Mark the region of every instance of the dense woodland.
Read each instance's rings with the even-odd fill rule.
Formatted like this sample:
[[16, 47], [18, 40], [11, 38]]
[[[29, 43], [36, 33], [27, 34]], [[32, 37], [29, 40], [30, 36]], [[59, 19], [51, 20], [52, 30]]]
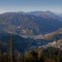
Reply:
[[35, 50], [29, 51], [23, 53], [19, 52], [16, 52], [14, 56], [10, 51], [10, 53], [2, 52], [1, 48], [0, 51], [0, 62], [62, 62], [62, 51], [56, 48], [48, 47], [47, 49], [41, 48]]

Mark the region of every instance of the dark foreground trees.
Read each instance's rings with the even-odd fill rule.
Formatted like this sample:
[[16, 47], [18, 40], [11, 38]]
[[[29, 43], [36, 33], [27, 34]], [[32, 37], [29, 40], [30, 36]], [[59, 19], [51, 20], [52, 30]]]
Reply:
[[[39, 52], [34, 50], [33, 51], [28, 51], [24, 53], [21, 53], [19, 52], [17, 54], [13, 56], [12, 54], [12, 57], [13, 59], [11, 60], [12, 62], [62, 62], [62, 51], [56, 48], [52, 48], [52, 47], [50, 47], [46, 49], [43, 49], [41, 53], [38, 53]], [[10, 59], [10, 57], [8, 57], [7, 53], [4, 52], [4, 53], [2, 53], [2, 55], [0, 55], [0, 58], [2, 57], [2, 61], [1, 62], [11, 62], [7, 60]], [[41, 55], [38, 57], [39, 54]], [[40, 50], [39, 50], [40, 51]], [[1, 60], [1, 59], [0, 60]]]
[[31, 52], [27, 54], [27, 61], [25, 62], [62, 62], [62, 51], [59, 49], [50, 47], [48, 48], [43, 50], [40, 54], [40, 57], [38, 59], [38, 55], [39, 53], [38, 52], [32, 51]]

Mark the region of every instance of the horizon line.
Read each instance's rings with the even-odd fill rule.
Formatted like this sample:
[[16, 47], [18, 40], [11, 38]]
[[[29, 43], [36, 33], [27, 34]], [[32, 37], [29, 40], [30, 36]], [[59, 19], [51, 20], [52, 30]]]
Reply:
[[62, 14], [62, 12], [54, 12], [50, 10], [33, 10], [31, 11], [10, 11], [0, 12], [0, 14], [9, 13], [15, 13], [19, 12], [24, 13], [35, 12], [50, 12], [60, 14]]

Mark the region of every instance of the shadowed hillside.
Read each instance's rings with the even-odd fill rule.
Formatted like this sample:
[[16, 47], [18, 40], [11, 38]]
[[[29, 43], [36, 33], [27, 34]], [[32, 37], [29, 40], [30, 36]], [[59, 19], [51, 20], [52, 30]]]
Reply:
[[[60, 19], [60, 17], [58, 15], [55, 15], [55, 14], [49, 11], [42, 12], [42, 11], [39, 12], [39, 11], [35, 11], [35, 12], [28, 12], [28, 13], [25, 13], [25, 12], [8, 12], [8, 13], [5, 13], [0, 15], [0, 29], [1, 29], [0, 31], [12, 32], [11, 33], [19, 33], [19, 35], [26, 35], [27, 37], [28, 35], [45, 34], [56, 31], [58, 29], [62, 27], [62, 23], [60, 22], [62, 19]], [[1, 28], [2, 28], [2, 29]], [[19, 31], [19, 32], [18, 31]]]

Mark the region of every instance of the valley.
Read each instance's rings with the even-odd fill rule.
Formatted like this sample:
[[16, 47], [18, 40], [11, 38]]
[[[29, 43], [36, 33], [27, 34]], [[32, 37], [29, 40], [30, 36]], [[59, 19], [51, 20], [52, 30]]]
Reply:
[[57, 15], [54, 13], [50, 11], [35, 11], [31, 12], [9, 12], [1, 14], [0, 15], [0, 62], [5, 62], [3, 61], [8, 62], [52, 62], [50, 61], [55, 62], [61, 62], [62, 60], [61, 61], [62, 57], [62, 18], [58, 15]]

